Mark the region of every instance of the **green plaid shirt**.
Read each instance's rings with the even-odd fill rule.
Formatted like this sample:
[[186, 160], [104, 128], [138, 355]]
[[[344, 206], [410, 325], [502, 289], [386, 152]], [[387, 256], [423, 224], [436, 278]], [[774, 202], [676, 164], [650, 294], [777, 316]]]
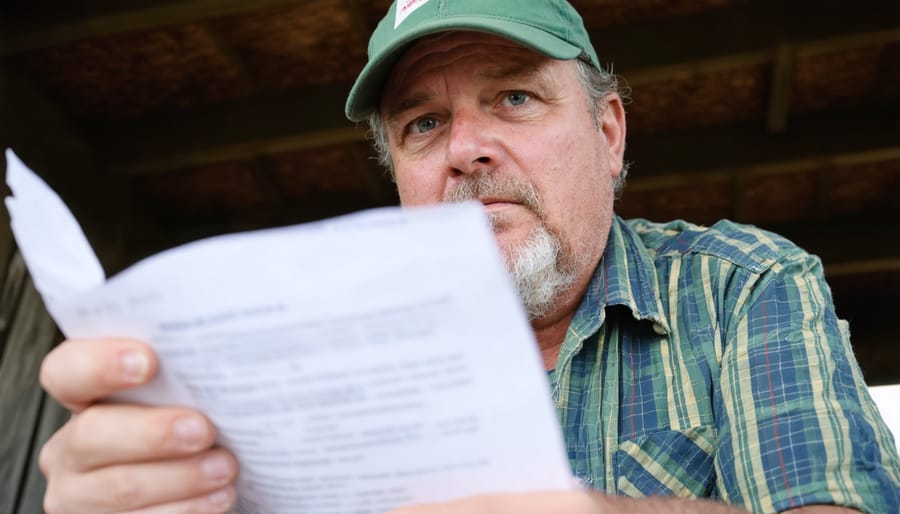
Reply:
[[871, 513], [900, 513], [900, 469], [895, 444], [872, 402], [851, 349], [846, 322], [837, 319], [819, 260], [777, 235], [726, 221], [704, 228], [678, 221], [664, 225], [615, 219], [603, 259], [567, 333], [551, 383], [573, 471], [584, 483], [608, 493], [632, 496], [663, 495], [715, 498], [763, 514], [811, 504], [839, 504]]

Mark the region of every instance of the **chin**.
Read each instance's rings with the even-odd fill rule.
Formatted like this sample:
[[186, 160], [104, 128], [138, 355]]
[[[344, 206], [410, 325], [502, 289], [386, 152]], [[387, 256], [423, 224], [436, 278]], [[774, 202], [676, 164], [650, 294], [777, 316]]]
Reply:
[[495, 229], [494, 234], [497, 245], [508, 262], [509, 262], [514, 258], [517, 251], [523, 244], [527, 238], [529, 232], [524, 232], [521, 234], [513, 234], [507, 230], [499, 231]]

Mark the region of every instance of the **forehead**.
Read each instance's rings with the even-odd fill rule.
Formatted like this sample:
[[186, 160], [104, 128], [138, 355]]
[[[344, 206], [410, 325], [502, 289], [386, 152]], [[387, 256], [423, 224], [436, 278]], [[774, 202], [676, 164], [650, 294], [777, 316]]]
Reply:
[[406, 50], [392, 70], [392, 74], [411, 64], [433, 56], [451, 55], [468, 52], [476, 52], [480, 50], [488, 52], [500, 52], [504, 54], [523, 56], [528, 55], [535, 59], [543, 56], [539, 53], [511, 40], [495, 35], [476, 31], [460, 30], [445, 32], [424, 36], [416, 41]]
[[476, 64], [480, 69], [480, 75], [484, 78], [502, 77], [513, 72], [535, 71], [544, 63], [552, 60], [544, 55], [510, 40], [494, 35], [472, 31], [452, 31], [426, 36], [416, 41], [403, 55], [393, 67], [384, 88], [383, 98], [417, 87], [424, 77], [459, 63]]

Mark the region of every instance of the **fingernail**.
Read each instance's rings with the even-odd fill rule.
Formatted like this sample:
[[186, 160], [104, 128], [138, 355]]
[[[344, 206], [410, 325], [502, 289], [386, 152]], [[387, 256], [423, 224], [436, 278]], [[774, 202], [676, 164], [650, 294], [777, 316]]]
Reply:
[[231, 476], [231, 468], [232, 464], [229, 458], [222, 454], [214, 454], [205, 458], [202, 464], [203, 475], [210, 481], [216, 483], [221, 482], [227, 479]]
[[193, 415], [178, 417], [174, 423], [174, 432], [177, 438], [184, 444], [192, 447], [197, 445], [205, 440], [207, 435], [207, 427], [205, 422], [197, 416]]
[[232, 505], [236, 497], [235, 491], [231, 486], [208, 495], [206, 499], [209, 506], [216, 510], [214, 512], [220, 512], [226, 509]]
[[125, 351], [120, 357], [120, 364], [123, 376], [129, 381], [135, 383], [142, 382], [145, 378], [149, 370], [149, 361], [145, 354], [137, 351]]

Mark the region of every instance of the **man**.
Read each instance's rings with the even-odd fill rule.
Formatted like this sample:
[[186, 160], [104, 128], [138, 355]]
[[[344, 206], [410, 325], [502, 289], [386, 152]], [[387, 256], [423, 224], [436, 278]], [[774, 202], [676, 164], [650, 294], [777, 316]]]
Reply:
[[[369, 117], [384, 161], [392, 167], [405, 206], [476, 198], [483, 203], [527, 309], [550, 376], [575, 476], [592, 489], [472, 498], [435, 506], [410, 506], [401, 513], [534, 513], [794, 511], [806, 513], [897, 512], [900, 471], [891, 439], [868, 397], [850, 350], [845, 327], [835, 316], [818, 261], [775, 235], [725, 222], [706, 229], [686, 224], [626, 223], [613, 215], [614, 194], [624, 175], [625, 117], [614, 79], [602, 71], [577, 12], [560, 0], [423, 0], [394, 5], [371, 38], [370, 60], [348, 97], [347, 116], [356, 121]], [[225, 450], [213, 448], [214, 429], [201, 414], [185, 409], [96, 403], [115, 391], [147, 381], [156, 370], [155, 358], [145, 345], [131, 341], [66, 341], [45, 360], [41, 378], [48, 391], [76, 413], [41, 452], [41, 467], [48, 476], [47, 511], [222, 512], [232, 504], [236, 462]]]

